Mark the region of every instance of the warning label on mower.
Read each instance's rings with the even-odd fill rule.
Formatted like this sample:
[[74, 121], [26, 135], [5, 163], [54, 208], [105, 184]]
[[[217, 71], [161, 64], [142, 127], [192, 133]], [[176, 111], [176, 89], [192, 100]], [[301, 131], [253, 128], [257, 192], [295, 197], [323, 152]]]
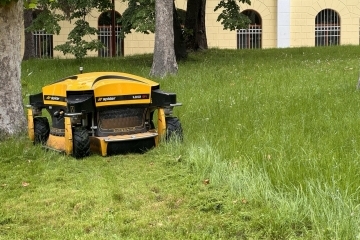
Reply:
[[112, 96], [108, 96], [98, 97], [96, 98], [96, 102], [105, 102], [116, 101], [133, 100], [149, 99], [150, 97], [150, 95], [148, 94], [137, 94], [133, 95], [128, 95]]

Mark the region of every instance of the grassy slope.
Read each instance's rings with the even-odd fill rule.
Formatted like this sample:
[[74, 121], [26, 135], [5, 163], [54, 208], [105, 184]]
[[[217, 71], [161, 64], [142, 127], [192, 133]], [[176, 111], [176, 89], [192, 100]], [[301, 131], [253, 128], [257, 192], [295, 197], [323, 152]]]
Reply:
[[[360, 63], [358, 46], [343, 47], [278, 49], [243, 51], [214, 49], [209, 51], [190, 55], [188, 61], [179, 64], [179, 75], [155, 80], [161, 83], [162, 89], [176, 92], [183, 106], [175, 109], [183, 124], [185, 139], [183, 144], [165, 144], [142, 155], [128, 155], [103, 158], [96, 155], [81, 161], [35, 147], [24, 137], [0, 143], [0, 197], [2, 201], [0, 215], [0, 236], [5, 239], [98, 239], [143, 238], [190, 239], [228, 238], [303, 239], [353, 239], [359, 236], [359, 139], [359, 93], [356, 88]], [[39, 92], [42, 86], [55, 80], [78, 72], [79, 63], [75, 60], [33, 60], [23, 63], [22, 83], [25, 102], [27, 94]], [[86, 71], [123, 71], [147, 77], [152, 60], [150, 55], [115, 59], [86, 59], [81, 63]], [[203, 184], [207, 178], [211, 184]]]

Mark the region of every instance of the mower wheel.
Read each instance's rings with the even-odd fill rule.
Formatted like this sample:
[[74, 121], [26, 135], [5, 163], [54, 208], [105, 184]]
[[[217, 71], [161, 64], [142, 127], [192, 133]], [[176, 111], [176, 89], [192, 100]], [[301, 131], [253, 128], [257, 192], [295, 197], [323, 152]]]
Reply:
[[167, 117], [165, 118], [166, 126], [166, 141], [168, 141], [172, 139], [177, 139], [181, 141], [183, 140], [183, 130], [180, 121], [177, 117]]
[[81, 127], [75, 127], [73, 131], [73, 153], [72, 155], [76, 158], [82, 158], [90, 155], [90, 139], [88, 133], [88, 132], [85, 128]]
[[48, 119], [45, 117], [37, 117], [33, 119], [34, 125], [34, 144], [46, 144], [47, 141], [49, 136], [50, 130]]

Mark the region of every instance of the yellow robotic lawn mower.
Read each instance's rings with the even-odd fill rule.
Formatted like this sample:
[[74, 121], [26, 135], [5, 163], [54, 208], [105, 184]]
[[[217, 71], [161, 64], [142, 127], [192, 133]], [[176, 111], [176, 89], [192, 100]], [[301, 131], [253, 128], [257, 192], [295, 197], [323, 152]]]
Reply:
[[[42, 92], [29, 96], [28, 123], [28, 132], [30, 140], [37, 144], [41, 144], [48, 148], [63, 152], [76, 158], [82, 158], [87, 156], [91, 153], [97, 153], [103, 156], [133, 152], [145, 151], [158, 145], [162, 139], [167, 140], [174, 137], [182, 140], [183, 132], [181, 124], [178, 118], [172, 116], [173, 107], [182, 105], [176, 102], [176, 94], [162, 91], [159, 84], [148, 79], [126, 73], [114, 72], [91, 72], [70, 76], [42, 88]], [[51, 117], [51, 121], [42, 115], [43, 108], [47, 110]], [[157, 126], [153, 123], [157, 120]]]

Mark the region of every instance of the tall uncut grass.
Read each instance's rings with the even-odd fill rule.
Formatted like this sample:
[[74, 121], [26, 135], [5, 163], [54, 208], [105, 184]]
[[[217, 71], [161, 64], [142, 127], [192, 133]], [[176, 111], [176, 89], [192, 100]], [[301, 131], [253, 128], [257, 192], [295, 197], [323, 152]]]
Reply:
[[[34, 146], [24, 137], [0, 143], [0, 183], [1, 187], [0, 236], [9, 239], [37, 239], [41, 238], [64, 239], [151, 239], [356, 239], [360, 238], [360, 194], [359, 190], [360, 182], [360, 92], [356, 89], [360, 68], [360, 48], [356, 46], [255, 50], [212, 50], [191, 54], [187, 60], [179, 63], [179, 74], [161, 79], [152, 79], [161, 83], [161, 89], [175, 92], [183, 106], [175, 109], [175, 115], [179, 117], [184, 129], [184, 141], [165, 144], [142, 155], [128, 155], [108, 157], [92, 156], [81, 161]], [[80, 65], [87, 71], [121, 71], [148, 77], [152, 60], [150, 54], [117, 59], [51, 60], [33, 60], [22, 63], [23, 104], [27, 104], [27, 95], [39, 92], [42, 86], [77, 72]]]

